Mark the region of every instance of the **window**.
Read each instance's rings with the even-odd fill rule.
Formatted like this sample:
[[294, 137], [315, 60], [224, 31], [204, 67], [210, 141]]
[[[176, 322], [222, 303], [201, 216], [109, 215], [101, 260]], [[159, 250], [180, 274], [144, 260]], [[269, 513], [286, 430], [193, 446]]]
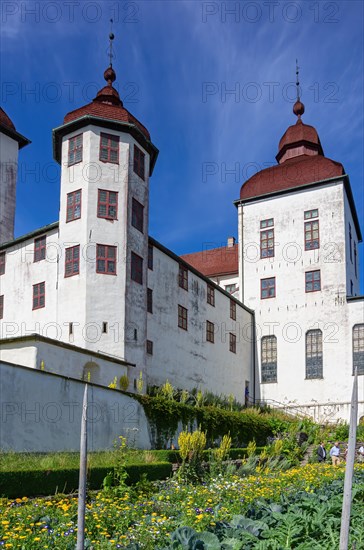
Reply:
[[232, 300], [230, 300], [230, 317], [232, 320], [236, 320], [236, 302], [235, 302]]
[[6, 258], [6, 252], [1, 252], [0, 255], [0, 275], [1, 275], [5, 274]]
[[320, 291], [321, 287], [320, 270], [316, 270], [314, 271], [306, 272], [305, 275], [305, 289], [306, 293], [311, 292]]
[[131, 252], [131, 279], [136, 282], [140, 284], [143, 284], [143, 258], [133, 252]]
[[178, 305], [178, 327], [183, 329], [187, 331], [188, 316], [188, 312], [187, 309], [180, 305]]
[[355, 275], [357, 278], [357, 247], [355, 241], [354, 243], [354, 261]]
[[322, 336], [322, 331], [318, 329], [314, 330], [310, 330], [306, 332], [306, 379], [314, 379], [323, 377], [323, 359]]
[[119, 162], [119, 136], [100, 133], [100, 152], [99, 159], [104, 162], [116, 163], [117, 165]]
[[353, 262], [352, 253], [352, 234], [351, 225], [349, 222], [349, 251], [351, 264]]
[[179, 268], [179, 286], [184, 289], [188, 291], [188, 269], [182, 265], [180, 263]]
[[276, 295], [275, 276], [271, 278], [261, 279], [261, 299], [274, 298]]
[[37, 284], [33, 285], [33, 310], [45, 307], [45, 282], [42, 282]]
[[117, 192], [98, 189], [97, 217], [101, 218], [114, 220], [117, 219], [117, 212], [118, 194]]
[[152, 313], [153, 313], [153, 290], [148, 288], [147, 291], [147, 312]]
[[96, 244], [96, 272], [102, 274], [109, 274], [116, 275], [116, 246], [112, 246], [100, 244]]
[[229, 349], [232, 353], [236, 353], [236, 335], [232, 333], [229, 333]]
[[208, 321], [206, 321], [206, 341], [212, 343], [214, 343], [214, 325], [212, 322]]
[[102, 333], [106, 334], [108, 331], [108, 324], [107, 322], [103, 322], [102, 325]]
[[146, 343], [146, 353], [150, 355], [153, 355], [153, 341], [147, 340]]
[[134, 163], [133, 165], [134, 171], [141, 179], [145, 180], [145, 155], [135, 144], [134, 146]]
[[132, 222], [131, 220], [132, 225], [142, 233], [143, 233], [143, 215], [144, 209], [143, 205], [133, 198], [132, 201]]
[[318, 209], [307, 211], [304, 212], [304, 219], [313, 221], [306, 221], [304, 225], [305, 237], [305, 250], [311, 250], [319, 248], [319, 219], [313, 220], [313, 218], [318, 218]]
[[261, 337], [261, 377], [262, 383], [277, 382], [277, 340], [275, 335]]
[[274, 227], [273, 229], [274, 222], [273, 218], [266, 220], [262, 220], [260, 223], [260, 256], [261, 258], [274, 257]]
[[231, 294], [233, 294], [236, 290], [236, 285], [237, 287], [236, 283], [232, 284], [225, 285], [225, 291]]
[[68, 162], [68, 166], [69, 166], [73, 165], [82, 161], [83, 141], [83, 135], [81, 134], [69, 139]]
[[65, 253], [65, 277], [70, 277], [79, 273], [80, 246], [79, 245], [68, 248], [66, 248]]
[[353, 375], [355, 372], [356, 367], [357, 369], [358, 375], [364, 375], [364, 324], [358, 324], [353, 327]]
[[274, 224], [274, 220], [272, 217], [271, 219], [267, 219], [263, 220], [260, 221], [260, 229], [265, 229], [273, 226]]
[[78, 190], [67, 194], [67, 207], [66, 222], [69, 222], [81, 218], [81, 196], [82, 190]]
[[44, 235], [34, 240], [34, 262], [37, 262], [45, 259], [46, 255], [46, 235]]
[[211, 285], [207, 285], [207, 303], [213, 306], [215, 306], [215, 290]]
[[1, 295], [0, 298], [0, 319], [3, 319], [4, 307], [4, 295]]
[[150, 244], [148, 244], [148, 269], [153, 270], [153, 246]]
[[306, 220], [319, 217], [318, 216], [318, 209], [312, 209], [314, 210], [305, 211], [304, 214], [304, 219]]

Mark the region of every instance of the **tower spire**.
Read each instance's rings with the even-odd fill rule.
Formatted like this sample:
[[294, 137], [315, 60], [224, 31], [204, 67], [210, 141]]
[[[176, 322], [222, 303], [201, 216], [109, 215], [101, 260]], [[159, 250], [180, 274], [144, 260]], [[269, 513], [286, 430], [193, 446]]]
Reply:
[[109, 44], [108, 54], [109, 60], [109, 67], [105, 70], [104, 74], [104, 78], [108, 84], [109, 87], [112, 88], [112, 84], [116, 79], [116, 74], [113, 68], [112, 64], [112, 60], [114, 56], [113, 51], [113, 41], [115, 37], [114, 33], [112, 32], [113, 26], [113, 19], [110, 19], [110, 23]]
[[113, 19], [110, 19], [110, 24], [109, 43], [109, 65], [112, 69], [113, 50], [113, 41], [115, 37], [114, 33], [113, 32]]
[[299, 74], [299, 70], [298, 61], [296, 58], [296, 88], [297, 98], [295, 103], [293, 107], [293, 112], [298, 118], [297, 123], [301, 121], [301, 117], [303, 114], [305, 110], [304, 104], [300, 101], [300, 91]]

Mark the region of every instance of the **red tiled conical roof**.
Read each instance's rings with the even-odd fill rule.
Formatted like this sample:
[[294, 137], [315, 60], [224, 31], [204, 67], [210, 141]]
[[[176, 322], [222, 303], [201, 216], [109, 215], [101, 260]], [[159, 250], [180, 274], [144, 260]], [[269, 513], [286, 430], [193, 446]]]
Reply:
[[8, 115], [6, 114], [4, 110], [0, 107], [0, 124], [1, 124], [9, 128], [10, 129], [16, 131], [15, 126]]

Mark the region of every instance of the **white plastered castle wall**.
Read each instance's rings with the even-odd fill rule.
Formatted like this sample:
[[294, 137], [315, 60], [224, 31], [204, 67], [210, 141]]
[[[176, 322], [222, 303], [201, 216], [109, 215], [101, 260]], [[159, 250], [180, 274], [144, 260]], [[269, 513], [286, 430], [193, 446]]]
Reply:
[[[148, 339], [153, 342], [153, 355], [147, 355], [148, 381], [152, 384], [161, 385], [168, 379], [174, 387], [189, 390], [196, 388], [222, 395], [233, 394], [240, 402], [244, 402], [245, 383], [248, 382], [252, 393], [254, 352], [251, 334], [254, 316], [236, 301], [236, 322], [230, 318], [230, 297], [215, 288], [215, 307], [207, 303], [207, 282], [192, 271], [188, 271], [188, 291], [180, 288], [178, 283], [179, 263], [160, 249], [154, 246], [153, 270], [148, 270], [148, 287], [153, 290], [153, 313], [148, 313]], [[188, 331], [178, 327], [178, 304], [188, 309]], [[206, 320], [215, 324], [215, 342], [211, 343], [206, 340]], [[237, 335], [236, 353], [229, 351], [229, 332]]]
[[[240, 242], [242, 246], [244, 281], [243, 300], [246, 305], [255, 310], [257, 333], [257, 352], [259, 368], [259, 377], [261, 381], [261, 337], [273, 334], [277, 336], [277, 382], [260, 383], [260, 397], [264, 400], [304, 407], [319, 420], [336, 420], [348, 412], [348, 404], [351, 398], [352, 378], [352, 354], [350, 350], [353, 324], [363, 321], [363, 302], [348, 306], [346, 301], [347, 284], [345, 198], [344, 182], [338, 181], [309, 189], [293, 191], [284, 195], [252, 201], [240, 207]], [[305, 337], [307, 330], [320, 328], [323, 333], [323, 379], [306, 379], [305, 364]], [[320, 233], [320, 249], [304, 251], [304, 210], [319, 209]], [[260, 221], [274, 217], [275, 257], [260, 259]], [[321, 270], [321, 291], [305, 293], [305, 271]], [[260, 280], [268, 277], [276, 277], [276, 298], [260, 299]], [[360, 409], [362, 415], [364, 405], [363, 380], [360, 376], [359, 389]], [[357, 239], [353, 223], [353, 235]]]
[[0, 209], [1, 213], [0, 220], [0, 243], [6, 242], [14, 238], [14, 222], [15, 212], [16, 190], [16, 186], [18, 162], [18, 142], [0, 131], [0, 149], [1, 153], [0, 158]]

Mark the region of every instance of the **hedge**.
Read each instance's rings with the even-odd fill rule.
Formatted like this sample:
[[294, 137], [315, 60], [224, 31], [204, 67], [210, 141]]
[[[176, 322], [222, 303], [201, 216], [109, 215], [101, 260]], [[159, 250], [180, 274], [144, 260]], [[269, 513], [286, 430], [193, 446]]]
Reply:
[[232, 438], [233, 445], [237, 447], [244, 447], [254, 439], [258, 445], [265, 445], [268, 437], [272, 436], [275, 430], [285, 431], [289, 421], [257, 412], [257, 409], [247, 409], [243, 412], [227, 410], [211, 406], [203, 406], [199, 407], [185, 404], [157, 396], [153, 397], [146, 395], [134, 396], [142, 405], [150, 424], [153, 448], [162, 449], [169, 445], [176, 435], [179, 423], [187, 430], [192, 431], [194, 427], [199, 426], [206, 433], [208, 446], [213, 447], [224, 435], [229, 433]]
[[[14, 498], [26, 496], [31, 497], [43, 495], [53, 495], [57, 493], [72, 493], [78, 489], [79, 477], [79, 471], [77, 467], [73, 469], [45, 470], [14, 471], [0, 472], [0, 495], [9, 498]], [[161, 462], [150, 464], [139, 464], [127, 465], [125, 468], [128, 474], [127, 484], [131, 485], [139, 481], [143, 473], [146, 474], [148, 480], [152, 481], [164, 479], [168, 478], [172, 472], [172, 464], [168, 462]], [[113, 467], [97, 467], [89, 470], [88, 475], [88, 488], [97, 490], [101, 488], [103, 480]]]

